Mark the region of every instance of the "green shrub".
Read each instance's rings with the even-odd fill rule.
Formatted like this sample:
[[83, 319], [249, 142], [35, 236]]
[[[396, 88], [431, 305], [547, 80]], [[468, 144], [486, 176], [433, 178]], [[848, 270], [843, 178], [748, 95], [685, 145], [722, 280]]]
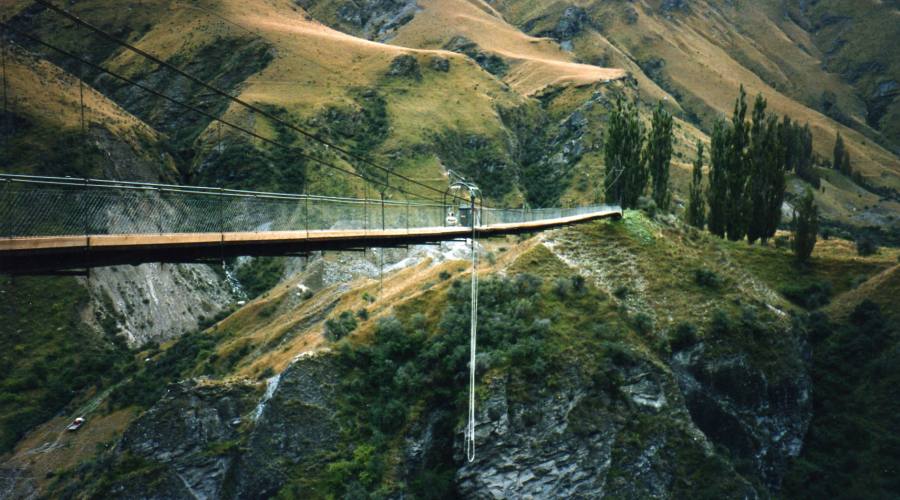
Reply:
[[856, 239], [856, 248], [858, 255], [863, 256], [870, 256], [876, 254], [878, 251], [878, 246], [876, 242], [870, 237], [866, 236], [862, 236]]
[[279, 283], [283, 275], [285, 263], [284, 258], [280, 257], [256, 257], [246, 264], [242, 265], [236, 269], [235, 275], [250, 299], [254, 298], [269, 290]]
[[649, 197], [642, 196], [637, 199], [637, 208], [652, 218], [656, 215], [658, 208], [656, 203], [653, 198]]
[[571, 282], [572, 290], [576, 293], [581, 294], [586, 291], [586, 281], [584, 277], [580, 274], [576, 274], [571, 277]]
[[335, 342], [343, 338], [356, 329], [357, 323], [352, 312], [343, 310], [337, 318], [332, 318], [325, 321], [325, 338], [333, 342]]
[[695, 283], [703, 287], [713, 289], [718, 289], [722, 286], [723, 282], [722, 278], [715, 272], [705, 268], [694, 269], [694, 279]]
[[806, 309], [811, 310], [827, 305], [830, 301], [832, 293], [832, 286], [828, 281], [823, 281], [804, 286], [795, 286], [782, 289], [782, 294], [790, 301]]
[[440, 280], [445, 281], [449, 279], [450, 279], [451, 275], [448, 271], [444, 270], [439, 273], [439, 276]]
[[361, 308], [357, 311], [356, 315], [360, 320], [365, 321], [369, 319], [369, 313], [367, 309], [365, 308]]
[[568, 279], [560, 277], [555, 280], [553, 290], [556, 295], [561, 299], [565, 298], [569, 293], [571, 283]]
[[691, 347], [697, 343], [697, 329], [692, 323], [683, 322], [677, 326], [670, 342], [671, 347], [674, 352], [682, 351]]
[[636, 331], [643, 336], [648, 336], [653, 332], [654, 328], [654, 322], [652, 317], [645, 313], [642, 312], [637, 314], [634, 318], [633, 323]]
[[[410, 478], [409, 486], [417, 491], [425, 487], [432, 498], [452, 497], [453, 473], [458, 467], [452, 453], [457, 417], [462, 412], [467, 400], [466, 390], [469, 354], [470, 289], [463, 281], [453, 281], [447, 292], [446, 307], [438, 324], [430, 324], [425, 314], [412, 314], [405, 322], [391, 316], [377, 321], [370, 344], [342, 343], [338, 351], [341, 375], [342, 418], [346, 427], [354, 430], [340, 458], [328, 466], [325, 489], [340, 498], [364, 491], [371, 493], [381, 487], [386, 470], [383, 464], [373, 462], [369, 457], [384, 457], [383, 453], [356, 453], [361, 449], [384, 450], [408, 429], [410, 416], [425, 412], [436, 416], [432, 438], [443, 444], [436, 449], [450, 451], [427, 459], [423, 472], [416, 478]], [[540, 317], [541, 279], [527, 275], [485, 279], [480, 286], [478, 357], [477, 366], [479, 377], [488, 370], [500, 368], [516, 381], [541, 380], [556, 369], [550, 355], [552, 345], [546, 341], [554, 337], [550, 320]], [[427, 486], [422, 483], [425, 478], [440, 478], [439, 484]]]

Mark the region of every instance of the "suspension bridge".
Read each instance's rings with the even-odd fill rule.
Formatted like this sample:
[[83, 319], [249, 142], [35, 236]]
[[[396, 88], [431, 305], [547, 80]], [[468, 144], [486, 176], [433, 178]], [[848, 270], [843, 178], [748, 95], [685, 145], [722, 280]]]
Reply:
[[[51, 272], [102, 266], [159, 262], [215, 262], [230, 256], [306, 255], [315, 251], [394, 247], [470, 238], [538, 231], [596, 219], [621, 217], [620, 207], [599, 205], [573, 208], [506, 209], [433, 203], [260, 192], [215, 188], [101, 180], [0, 174], [0, 273]], [[459, 224], [448, 225], [447, 211], [460, 213]]]
[[[0, 24], [3, 115], [8, 121], [16, 109], [10, 106], [7, 59], [10, 48], [24, 54], [43, 49], [78, 68], [79, 118], [83, 145], [89, 139], [84, 99], [85, 71], [106, 76], [167, 106], [173, 105], [211, 126], [215, 122], [220, 140], [223, 126], [267, 147], [279, 148], [306, 162], [362, 181], [367, 196], [359, 198], [251, 191], [195, 186], [0, 173], [0, 274], [66, 273], [102, 266], [133, 265], [151, 262], [190, 263], [223, 263], [226, 257], [241, 256], [307, 255], [315, 251], [381, 248], [469, 239], [472, 251], [468, 425], [465, 431], [466, 456], [471, 462], [475, 453], [475, 399], [478, 302], [478, 253], [474, 242], [480, 237], [538, 231], [604, 218], [621, 219], [623, 210], [617, 206], [597, 205], [572, 208], [496, 208], [484, 206], [478, 187], [462, 178], [445, 191], [401, 174], [387, 167], [228, 92], [46, 0], [32, 0], [50, 14], [66, 19], [86, 34], [135, 55], [152, 67], [201, 88], [210, 96], [294, 133], [306, 140], [304, 148], [266, 135], [184, 99], [95, 62], [89, 56], [72, 52], [4, 19]], [[82, 147], [79, 155], [81, 171], [86, 171], [89, 163]], [[381, 194], [376, 200], [368, 196], [370, 185]], [[441, 199], [423, 196], [421, 192], [439, 194]], [[393, 199], [388, 193], [402, 195], [402, 200]], [[459, 195], [465, 188], [468, 198]]]

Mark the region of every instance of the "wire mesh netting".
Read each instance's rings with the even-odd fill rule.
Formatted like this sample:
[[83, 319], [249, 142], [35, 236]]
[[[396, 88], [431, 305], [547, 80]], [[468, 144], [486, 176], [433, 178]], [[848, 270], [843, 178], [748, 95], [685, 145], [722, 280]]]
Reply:
[[[116, 234], [147, 234], [292, 231], [411, 229], [439, 227], [453, 224], [455, 219], [447, 217], [448, 212], [460, 213], [469, 207], [452, 207], [434, 203], [373, 199], [363, 199], [253, 192], [212, 188], [29, 176], [0, 175], [0, 229], [3, 237], [19, 237]], [[474, 222], [480, 226], [554, 219], [607, 210], [617, 210], [617, 207], [597, 205], [573, 208], [519, 209], [478, 208]]]

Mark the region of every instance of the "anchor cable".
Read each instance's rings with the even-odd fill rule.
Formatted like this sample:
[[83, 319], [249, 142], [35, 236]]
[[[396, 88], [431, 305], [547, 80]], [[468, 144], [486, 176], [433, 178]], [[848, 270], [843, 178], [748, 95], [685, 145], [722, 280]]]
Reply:
[[473, 195], [472, 200], [472, 224], [471, 247], [472, 267], [471, 286], [470, 325], [470, 348], [469, 371], [469, 396], [468, 421], [465, 436], [466, 457], [469, 462], [473, 462], [475, 458], [475, 393], [476, 359], [477, 321], [478, 297], [478, 269], [477, 244], [476, 237], [477, 211], [475, 205], [475, 199]]

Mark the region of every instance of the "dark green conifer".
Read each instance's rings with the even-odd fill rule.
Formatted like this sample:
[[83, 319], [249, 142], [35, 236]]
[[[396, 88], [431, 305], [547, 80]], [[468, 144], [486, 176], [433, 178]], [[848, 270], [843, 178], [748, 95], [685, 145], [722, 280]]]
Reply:
[[609, 125], [607, 129], [604, 150], [606, 169], [604, 181], [605, 198], [608, 203], [618, 203], [624, 208], [631, 208], [636, 206], [638, 198], [642, 195], [648, 181], [648, 172], [642, 157], [643, 131], [635, 108], [619, 100], [610, 114]]
[[747, 153], [749, 138], [749, 129], [746, 120], [747, 107], [745, 90], [741, 85], [739, 97], [736, 101], [732, 119], [731, 130], [729, 135], [730, 143], [726, 151], [726, 179], [727, 189], [725, 219], [726, 232], [729, 240], [736, 241], [743, 239], [747, 233], [747, 213], [750, 208], [750, 204], [747, 194], [747, 184], [749, 173]]
[[724, 237], [726, 229], [728, 184], [727, 183], [727, 166], [730, 142], [730, 129], [723, 121], [716, 121], [711, 139], [709, 185], [707, 191], [707, 202], [709, 209], [707, 224], [710, 232], [720, 237]]
[[794, 211], [793, 219], [794, 239], [793, 245], [795, 254], [798, 260], [803, 261], [807, 261], [811, 255], [816, 244], [818, 227], [818, 210], [812, 190], [807, 188], [805, 194], [798, 202], [797, 206]]
[[845, 172], [844, 168], [843, 163], [845, 156], [845, 147], [844, 142], [842, 136], [840, 132], [838, 132], [833, 151], [833, 168], [840, 172]]
[[702, 184], [703, 175], [702, 173], [704, 149], [703, 143], [698, 140], [696, 158], [693, 164], [692, 181], [690, 188], [689, 199], [686, 216], [688, 224], [698, 228], [703, 229], [706, 221], [706, 210]]
[[653, 198], [658, 208], [664, 211], [668, 210], [671, 198], [669, 182], [669, 175], [670, 163], [673, 150], [673, 116], [664, 109], [660, 101], [653, 114], [652, 121], [652, 126], [648, 136], [645, 152], [645, 159], [651, 177], [652, 193]]

